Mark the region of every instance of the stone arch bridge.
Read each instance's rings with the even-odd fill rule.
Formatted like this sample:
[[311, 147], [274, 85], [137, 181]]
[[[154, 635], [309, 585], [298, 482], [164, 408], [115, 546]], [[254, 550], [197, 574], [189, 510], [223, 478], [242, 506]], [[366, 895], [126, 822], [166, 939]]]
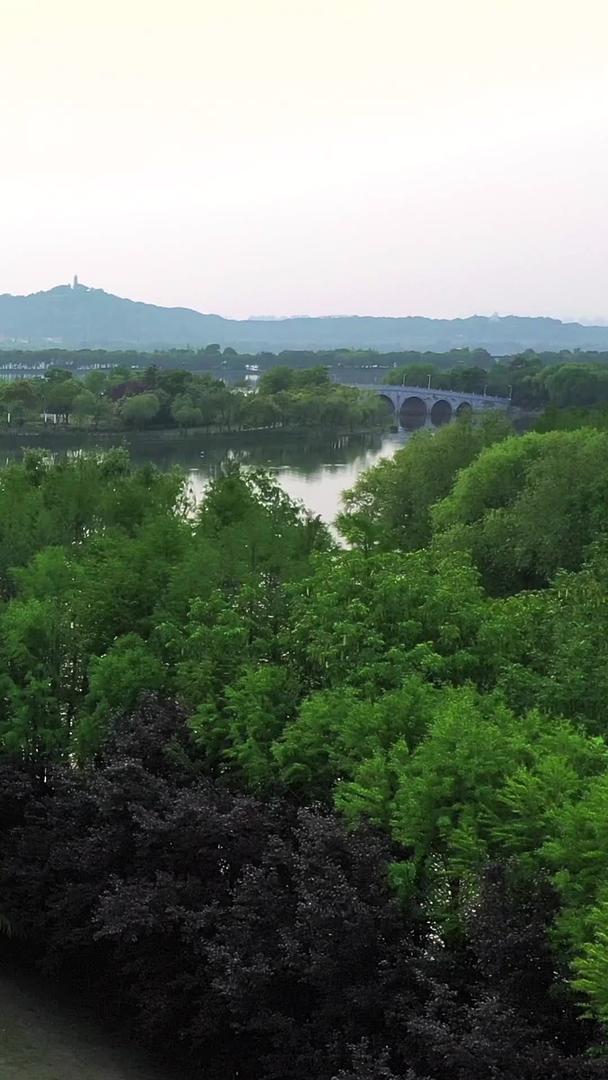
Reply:
[[380, 384], [351, 384], [358, 389], [373, 392], [386, 401], [393, 411], [395, 422], [404, 427], [421, 426], [429, 420], [438, 426], [458, 416], [474, 412], [509, 408], [510, 402], [508, 398], [495, 396], [408, 386], [396, 386]]

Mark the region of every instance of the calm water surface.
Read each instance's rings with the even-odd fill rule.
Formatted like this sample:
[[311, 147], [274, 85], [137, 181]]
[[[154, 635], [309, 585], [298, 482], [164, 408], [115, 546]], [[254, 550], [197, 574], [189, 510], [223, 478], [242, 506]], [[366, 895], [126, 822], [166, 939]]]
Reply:
[[314, 439], [284, 440], [248, 446], [238, 445], [227, 448], [224, 456], [220, 456], [215, 448], [203, 448], [198, 461], [180, 459], [180, 464], [187, 466], [193, 489], [200, 497], [209, 478], [217, 473], [219, 465], [228, 460], [238, 460], [245, 465], [263, 467], [272, 473], [291, 497], [302, 501], [306, 507], [329, 523], [334, 520], [340, 509], [342, 492], [353, 485], [358, 476], [382, 457], [389, 457], [404, 444], [408, 436], [404, 433], [379, 436], [346, 436], [325, 440]]
[[382, 457], [391, 457], [409, 438], [408, 432], [381, 435], [326, 437], [312, 436], [288, 436], [275, 433], [259, 433], [230, 435], [165, 437], [140, 435], [127, 438], [57, 433], [32, 438], [4, 437], [0, 440], [0, 461], [20, 459], [26, 448], [37, 447], [59, 455], [77, 452], [81, 449], [106, 448], [117, 445], [126, 446], [137, 463], [150, 461], [164, 470], [178, 465], [187, 472], [194, 492], [199, 498], [210, 478], [217, 476], [227, 461], [238, 461], [245, 466], [263, 467], [271, 471], [290, 496], [300, 500], [312, 511], [330, 524], [339, 511], [342, 492], [353, 484], [358, 476]]

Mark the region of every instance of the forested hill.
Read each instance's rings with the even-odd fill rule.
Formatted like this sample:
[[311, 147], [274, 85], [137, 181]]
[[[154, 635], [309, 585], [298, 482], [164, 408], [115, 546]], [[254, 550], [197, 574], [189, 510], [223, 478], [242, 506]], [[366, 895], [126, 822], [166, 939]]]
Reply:
[[463, 319], [433, 319], [415, 316], [400, 318], [355, 316], [326, 318], [315, 317], [269, 320], [232, 320], [183, 308], [166, 308], [130, 300], [81, 285], [63, 286], [25, 296], [0, 295], [0, 347], [58, 344], [67, 347], [148, 347], [217, 344], [251, 352], [342, 347], [374, 348], [378, 350], [413, 349], [443, 351], [458, 347], [481, 347], [496, 355], [512, 354], [528, 348], [543, 350], [608, 348], [608, 326], [586, 326], [545, 318], [475, 316]]

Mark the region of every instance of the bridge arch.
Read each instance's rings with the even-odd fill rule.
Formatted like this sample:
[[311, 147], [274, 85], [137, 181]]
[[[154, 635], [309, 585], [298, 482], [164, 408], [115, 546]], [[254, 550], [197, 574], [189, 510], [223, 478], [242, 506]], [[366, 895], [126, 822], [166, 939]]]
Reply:
[[440, 426], [451, 421], [453, 411], [450, 402], [444, 399], [439, 399], [433, 404], [431, 410], [430, 415], [432, 423], [436, 426]]
[[414, 396], [409, 396], [402, 402], [399, 416], [400, 422], [403, 427], [407, 429], [418, 428], [424, 426], [427, 418], [427, 406], [422, 397]]
[[379, 393], [378, 396], [382, 404], [386, 409], [387, 415], [389, 413], [394, 422], [397, 419], [396, 414], [397, 410], [396, 409], [394, 400], [387, 394], [383, 393]]
[[446, 423], [452, 418], [490, 409], [510, 409], [510, 398], [466, 392], [442, 390], [430, 387], [423, 388], [401, 385], [348, 383], [358, 389], [373, 392], [381, 398], [388, 410], [390, 404], [392, 421], [407, 429], [413, 429], [424, 426], [429, 417], [434, 425]]

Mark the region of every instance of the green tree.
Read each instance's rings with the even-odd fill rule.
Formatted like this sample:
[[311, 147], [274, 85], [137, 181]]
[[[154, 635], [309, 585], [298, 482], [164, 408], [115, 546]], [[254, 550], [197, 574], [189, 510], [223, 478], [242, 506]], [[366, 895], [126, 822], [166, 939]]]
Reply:
[[258, 667], [248, 667], [236, 682], [231, 685], [226, 694], [226, 710], [229, 720], [227, 733], [228, 745], [225, 756], [228, 761], [234, 762], [253, 788], [269, 788], [276, 779], [276, 767], [270, 757], [270, 747], [275, 737], [280, 734], [293, 715], [298, 696], [298, 685], [294, 673], [285, 665], [264, 664]]
[[203, 419], [203, 413], [201, 409], [194, 404], [190, 396], [186, 394], [181, 394], [175, 398], [171, 407], [171, 412], [173, 419], [177, 422], [179, 426], [184, 428], [201, 426]]
[[588, 921], [589, 927], [585, 940], [579, 953], [574, 959], [573, 966], [575, 974], [574, 985], [575, 989], [582, 992], [592, 1004], [594, 1015], [598, 1016], [604, 1025], [608, 1025], [608, 889], [603, 889], [598, 904], [592, 909]]
[[81, 421], [92, 420], [96, 429], [101, 419], [109, 419], [112, 414], [110, 403], [103, 398], [86, 389], [82, 389], [75, 398], [73, 404], [73, 412]]
[[548, 369], [545, 374], [544, 382], [548, 395], [550, 404], [559, 408], [566, 407], [592, 406], [608, 402], [608, 371], [598, 366], [594, 367], [588, 365], [564, 364], [557, 367]]
[[42, 390], [42, 400], [45, 411], [59, 415], [67, 426], [76, 399], [82, 391], [81, 384], [70, 376], [64, 377], [66, 373], [56, 371], [47, 375]]
[[[270, 748], [269, 760], [274, 766], [281, 783], [312, 796], [327, 798], [338, 781], [343, 784], [352, 779], [364, 765], [368, 775], [374, 770], [376, 777], [373, 794], [370, 787], [358, 789], [363, 799], [357, 806], [356, 816], [363, 815], [389, 827], [402, 754], [406, 755], [417, 745], [429, 726], [437, 704], [437, 689], [415, 676], [405, 679], [401, 688], [383, 694], [372, 702], [351, 688], [318, 691], [303, 700], [296, 716], [287, 723]], [[350, 789], [351, 801], [348, 808], [352, 816], [354, 791]]]
[[278, 393], [279, 391], [291, 389], [294, 384], [294, 373], [291, 368], [284, 366], [278, 366], [264, 372], [260, 377], [258, 384], [258, 392], [264, 395], [269, 394], [273, 395]]
[[358, 551], [331, 553], [315, 560], [314, 573], [292, 589], [292, 620], [290, 630], [290, 651], [312, 687], [353, 686], [371, 698], [381, 691], [398, 687], [406, 677], [417, 672], [432, 680], [460, 682], [478, 675], [485, 661], [479, 657], [476, 641], [485, 600], [477, 575], [467, 559], [457, 555], [438, 560], [430, 551], [367, 556]]
[[436, 433], [427, 430], [415, 433], [407, 445], [390, 459], [385, 459], [364, 474], [344, 497], [345, 510], [338, 518], [339, 529], [350, 543], [385, 550], [414, 550], [428, 544], [432, 533], [431, 508], [437, 500], [448, 495], [458, 472], [473, 462], [482, 449], [504, 439], [509, 433], [509, 423], [498, 415], [485, 418], [478, 424], [464, 418], [446, 426]]
[[160, 401], [158, 395], [151, 393], [142, 393], [134, 396], [125, 398], [121, 404], [120, 413], [121, 418], [128, 427], [143, 428], [152, 422], [158, 414], [160, 407]]
[[110, 380], [109, 372], [100, 370], [93, 370], [86, 373], [82, 380], [84, 387], [96, 396], [100, 396], [108, 388]]
[[28, 415], [37, 413], [41, 406], [41, 393], [40, 380], [17, 379], [13, 381], [3, 383], [0, 387], [0, 401], [2, 408], [10, 417], [12, 422], [22, 423]]
[[545, 586], [559, 569], [579, 569], [590, 543], [604, 533], [608, 523], [605, 508], [608, 504], [608, 434], [587, 429], [572, 432], [532, 433], [488, 448], [457, 477], [452, 492], [432, 509], [432, 519], [440, 548], [447, 550], [460, 545], [471, 553], [488, 588], [494, 593], [511, 593], [521, 589]]
[[244, 402], [242, 415], [243, 425], [251, 429], [274, 427], [278, 424], [280, 416], [279, 410], [272, 397], [257, 393], [247, 396]]
[[76, 735], [77, 744], [81, 755], [86, 759], [97, 751], [107, 735], [112, 716], [119, 712], [134, 709], [141, 692], [155, 693], [162, 690], [166, 680], [166, 667], [141, 637], [132, 632], [116, 639], [106, 653], [92, 658], [89, 666], [88, 677], [89, 691], [84, 701]]
[[0, 617], [0, 745], [4, 750], [20, 757], [35, 771], [48, 759], [67, 755], [70, 747], [72, 728], [78, 699], [83, 687], [83, 675], [77, 643], [77, 630], [64, 603], [60, 601], [29, 599], [12, 601]]

